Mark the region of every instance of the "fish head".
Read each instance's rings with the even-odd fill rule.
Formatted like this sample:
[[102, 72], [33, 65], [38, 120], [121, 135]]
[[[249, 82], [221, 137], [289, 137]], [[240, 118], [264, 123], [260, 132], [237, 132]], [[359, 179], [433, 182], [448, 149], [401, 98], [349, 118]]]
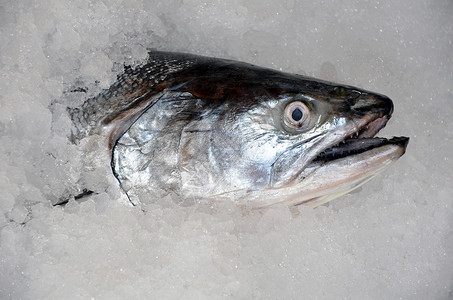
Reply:
[[[219, 189], [206, 189], [201, 194], [208, 198], [227, 196], [253, 207], [261, 207], [279, 203], [294, 205], [304, 203], [311, 206], [317, 206], [342, 195], [360, 186], [404, 154], [408, 139], [403, 137], [390, 139], [374, 138], [377, 132], [385, 126], [393, 111], [393, 104], [391, 99], [383, 95], [363, 90], [355, 87], [331, 83], [296, 75], [287, 75], [284, 80], [278, 79], [257, 84], [255, 80], [237, 80], [229, 87], [233, 92], [223, 87], [220, 99], [208, 101], [216, 107], [210, 110], [212, 114], [204, 117], [215, 121], [208, 144], [201, 142], [197, 143], [201, 148], [190, 152], [199, 154], [208, 148], [210, 155], [197, 160], [192, 156], [187, 156], [186, 161], [196, 162], [200, 165], [202, 161], [208, 161], [209, 166], [217, 175], [210, 185], [207, 180], [205, 186], [224, 186]], [[188, 185], [192, 191], [195, 185]], [[268, 79], [269, 75], [259, 76]], [[194, 95], [202, 95], [195, 91]]]
[[181, 199], [199, 199], [220, 200], [225, 198], [247, 206], [258, 208], [280, 203], [291, 205], [306, 204], [312, 206], [320, 205], [356, 188], [381, 171], [404, 153], [408, 140], [404, 137], [388, 139], [373, 137], [385, 126], [393, 111], [393, 103], [388, 97], [354, 87], [332, 83], [304, 76], [285, 73], [227, 60], [202, 59], [165, 77], [152, 103], [118, 141], [114, 147], [112, 165], [115, 175], [121, 183], [129, 197], [141, 202], [146, 198], [160, 199], [170, 193]]
[[[247, 205], [254, 207], [262, 207], [280, 203], [292, 205], [305, 204], [315, 207], [334, 199], [359, 187], [404, 154], [409, 138], [402, 137], [387, 139], [374, 137], [386, 124], [393, 112], [393, 101], [386, 96], [349, 86], [345, 86], [301, 77], [291, 85], [290, 91], [281, 90], [278, 95], [267, 93], [270, 97], [263, 99], [246, 111], [238, 118], [230, 118], [236, 124], [229, 129], [233, 136], [241, 138], [233, 143], [243, 146], [241, 155], [235, 159], [235, 168], [241, 168], [241, 174], [247, 174], [249, 190], [245, 198]], [[223, 124], [224, 128], [228, 128], [228, 124]]]

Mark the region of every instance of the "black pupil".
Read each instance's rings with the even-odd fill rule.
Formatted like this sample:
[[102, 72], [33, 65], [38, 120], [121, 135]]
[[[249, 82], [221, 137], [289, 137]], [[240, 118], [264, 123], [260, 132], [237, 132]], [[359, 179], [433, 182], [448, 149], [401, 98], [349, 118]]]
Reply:
[[298, 121], [300, 121], [302, 118], [303, 114], [301, 110], [297, 108], [294, 111], [293, 109], [292, 116], [293, 120]]

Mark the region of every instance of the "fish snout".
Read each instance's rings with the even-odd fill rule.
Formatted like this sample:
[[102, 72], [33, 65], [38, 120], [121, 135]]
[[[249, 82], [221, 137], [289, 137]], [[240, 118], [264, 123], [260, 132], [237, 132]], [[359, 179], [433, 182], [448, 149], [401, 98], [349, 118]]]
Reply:
[[388, 97], [384, 95], [371, 93], [364, 93], [359, 97], [357, 98], [351, 107], [351, 111], [357, 116], [362, 116], [368, 114], [373, 114], [381, 116], [387, 116], [389, 119], [393, 111], [393, 101]]

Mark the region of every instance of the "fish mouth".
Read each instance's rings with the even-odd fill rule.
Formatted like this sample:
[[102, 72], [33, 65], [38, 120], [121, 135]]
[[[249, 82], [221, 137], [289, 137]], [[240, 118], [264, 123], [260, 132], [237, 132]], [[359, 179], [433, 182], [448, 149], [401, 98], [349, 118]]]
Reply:
[[298, 177], [301, 185], [305, 188], [305, 194], [295, 193], [296, 197], [290, 202], [294, 205], [304, 205], [315, 207], [323, 204], [341, 196], [361, 186], [386, 168], [404, 154], [409, 141], [409, 137], [394, 137], [389, 139], [375, 136], [387, 123], [389, 116], [383, 116], [370, 121], [363, 126], [359, 128], [352, 134], [347, 136], [340, 142], [321, 151], [307, 166]]
[[384, 116], [371, 121], [351, 135], [345, 137], [345, 139], [338, 144], [327, 148], [318, 154], [312, 161], [312, 163], [318, 163], [327, 162], [358, 154], [386, 145], [397, 145], [403, 147], [405, 152], [409, 139], [406, 137], [394, 137], [389, 139], [381, 137], [374, 137], [386, 124], [389, 118], [388, 116]]

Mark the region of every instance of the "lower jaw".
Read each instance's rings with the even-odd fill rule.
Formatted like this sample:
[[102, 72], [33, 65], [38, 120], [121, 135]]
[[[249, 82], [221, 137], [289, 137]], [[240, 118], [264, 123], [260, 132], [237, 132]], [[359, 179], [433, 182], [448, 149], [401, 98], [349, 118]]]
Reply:
[[299, 204], [315, 207], [339, 197], [359, 187], [384, 170], [404, 154], [405, 147], [398, 144], [387, 144], [358, 154], [348, 156], [327, 162], [313, 162], [292, 182], [278, 188], [274, 188], [263, 191], [255, 191], [250, 193], [247, 197], [248, 206], [255, 208], [262, 208], [279, 203], [283, 203], [290, 206]]
[[[300, 176], [309, 175], [301, 181], [306, 188], [305, 200], [299, 201], [299, 204], [305, 204], [312, 207], [315, 207], [339, 197], [356, 189], [384, 170], [404, 154], [407, 139], [394, 138], [389, 140], [383, 145], [363, 152], [358, 154], [348, 156], [328, 162], [315, 162], [308, 166], [306, 170]], [[306, 196], [310, 197], [307, 200]]]

